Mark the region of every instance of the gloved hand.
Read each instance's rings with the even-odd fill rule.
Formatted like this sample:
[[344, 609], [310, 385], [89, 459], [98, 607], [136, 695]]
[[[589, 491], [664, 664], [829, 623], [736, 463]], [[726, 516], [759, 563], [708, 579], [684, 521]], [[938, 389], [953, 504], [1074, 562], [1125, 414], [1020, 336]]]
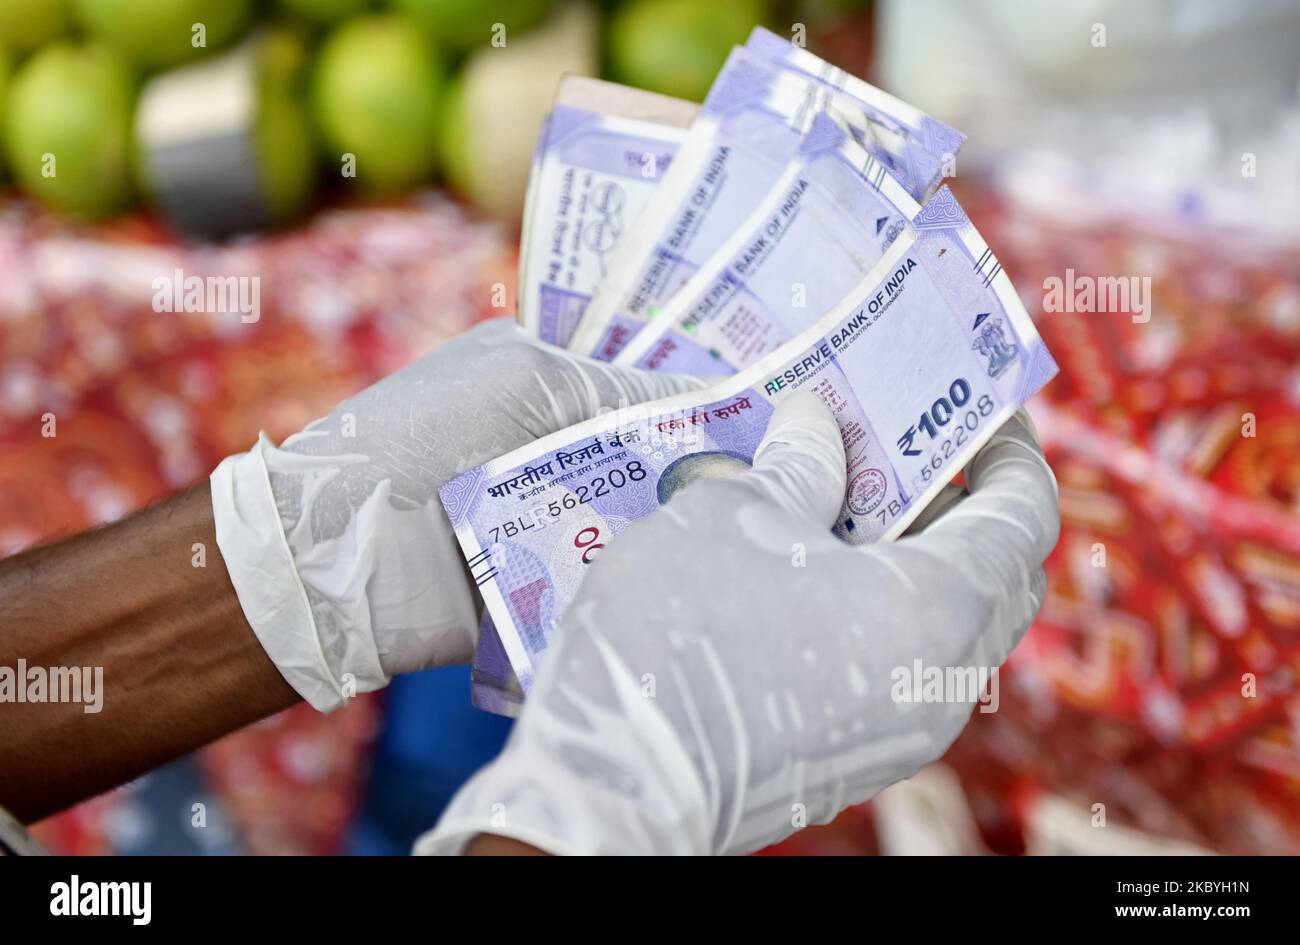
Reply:
[[734, 478], [696, 483], [620, 535], [598, 557], [561, 622], [505, 752], [460, 790], [436, 829], [419, 841], [415, 852], [457, 852], [477, 834], [505, 835], [554, 853], [741, 853], [778, 841], [805, 823], [824, 822], [940, 756], [970, 718], [975, 692], [958, 702], [896, 701], [898, 675], [922, 667], [998, 667], [1023, 635], [1046, 591], [1042, 563], [1056, 541], [1059, 525], [1055, 482], [1035, 439], [1018, 418], [1007, 422], [966, 469], [970, 492], [919, 531], [891, 544], [850, 547], [829, 533], [845, 490], [845, 458], [837, 423], [814, 394], [798, 394], [777, 408], [751, 470]]
[[476, 639], [478, 599], [437, 494], [439, 487], [454, 476], [539, 437], [610, 409], [678, 392], [698, 383], [684, 378], [631, 371], [576, 356], [533, 339], [504, 317], [479, 326], [348, 400], [276, 448], [263, 435], [251, 451], [226, 458], [211, 475], [211, 487], [218, 544], [248, 622], [289, 683], [313, 706], [326, 711], [343, 703], [345, 696], [383, 687], [391, 675], [469, 660]]

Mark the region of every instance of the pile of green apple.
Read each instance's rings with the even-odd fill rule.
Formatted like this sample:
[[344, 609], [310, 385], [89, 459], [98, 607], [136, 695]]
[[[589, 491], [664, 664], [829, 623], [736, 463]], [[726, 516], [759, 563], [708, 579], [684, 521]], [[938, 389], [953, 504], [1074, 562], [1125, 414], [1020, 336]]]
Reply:
[[536, 131], [562, 72], [599, 74], [603, 59], [611, 78], [698, 101], [731, 47], [766, 17], [766, 0], [492, 0], [0, 0], [0, 162], [21, 190], [62, 212], [95, 219], [122, 211], [150, 188], [132, 131], [138, 91], [150, 79], [257, 35], [264, 77], [254, 116], [256, 173], [277, 219], [289, 219], [310, 202], [318, 164], [325, 179], [368, 195], [392, 195], [442, 176], [489, 215], [514, 220], [520, 210]]

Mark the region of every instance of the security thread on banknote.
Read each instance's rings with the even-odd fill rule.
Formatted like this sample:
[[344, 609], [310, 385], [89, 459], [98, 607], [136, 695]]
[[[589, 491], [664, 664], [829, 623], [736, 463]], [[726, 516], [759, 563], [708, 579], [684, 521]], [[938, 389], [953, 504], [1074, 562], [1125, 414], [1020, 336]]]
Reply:
[[1007, 419], [1057, 371], [1055, 364], [996, 259], [946, 187], [935, 194], [869, 273], [835, 307], [763, 359], [707, 388], [596, 417], [469, 471], [446, 485], [440, 495], [523, 692], [529, 690], [552, 632], [579, 588], [584, 573], [608, 542], [632, 522], [653, 512], [693, 482], [748, 469], [775, 405], [793, 390], [812, 390], [824, 400], [839, 422], [847, 457], [847, 488], [833, 531], [850, 544], [894, 539]]

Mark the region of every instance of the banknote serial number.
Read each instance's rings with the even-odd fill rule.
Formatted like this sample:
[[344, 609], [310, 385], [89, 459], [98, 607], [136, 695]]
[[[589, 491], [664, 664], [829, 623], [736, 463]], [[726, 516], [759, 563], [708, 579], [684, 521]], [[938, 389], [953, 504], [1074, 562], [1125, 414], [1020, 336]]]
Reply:
[[632, 460], [622, 467], [614, 468], [584, 484], [578, 484], [558, 498], [537, 506], [518, 516], [490, 528], [489, 532], [494, 543], [504, 538], [513, 538], [533, 529], [545, 527], [549, 521], [561, 518], [566, 512], [588, 504], [632, 483], [642, 482], [649, 474], [640, 461]]

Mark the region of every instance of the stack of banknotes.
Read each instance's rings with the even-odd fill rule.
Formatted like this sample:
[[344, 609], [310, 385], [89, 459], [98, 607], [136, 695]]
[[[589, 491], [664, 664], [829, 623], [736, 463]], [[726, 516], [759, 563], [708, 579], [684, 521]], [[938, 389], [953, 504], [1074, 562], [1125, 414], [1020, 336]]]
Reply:
[[819, 394], [839, 419], [847, 454], [847, 490], [834, 532], [850, 544], [894, 540], [1022, 403], [1054, 375], [1057, 367], [999, 264], [946, 186], [962, 134], [760, 27], [730, 55], [702, 107], [588, 78], [565, 77], [536, 149], [523, 220], [518, 319], [546, 342], [618, 364], [705, 376], [710, 383], [699, 391], [608, 412], [468, 471], [445, 486], [440, 496], [487, 607], [473, 670], [473, 702], [487, 710], [513, 715], [527, 695], [552, 634], [599, 549], [633, 521], [650, 514], [688, 483], [747, 469], [777, 403], [795, 389]]

